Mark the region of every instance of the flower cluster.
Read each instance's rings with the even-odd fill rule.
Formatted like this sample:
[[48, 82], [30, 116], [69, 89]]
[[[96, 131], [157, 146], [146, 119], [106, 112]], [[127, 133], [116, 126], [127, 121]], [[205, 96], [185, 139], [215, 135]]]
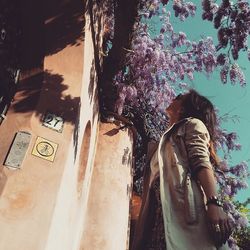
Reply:
[[[236, 195], [239, 190], [247, 188], [248, 186], [245, 180], [249, 175], [246, 162], [242, 162], [232, 167], [228, 166], [227, 162], [223, 161], [220, 166], [223, 171], [223, 174], [220, 172], [216, 174], [218, 184], [220, 188], [220, 197], [223, 202], [223, 208], [226, 213], [230, 216], [231, 222], [234, 226], [235, 231], [238, 231], [248, 226], [248, 220], [245, 214], [240, 212], [232, 201], [234, 196]], [[229, 237], [228, 244], [231, 249], [239, 249], [237, 243], [233, 237]]]
[[[250, 6], [248, 1], [244, 0], [239, 0], [235, 3], [228, 0], [222, 0], [220, 5], [218, 5], [212, 0], [203, 0], [202, 3], [203, 8], [203, 12], [202, 16], [204, 20], [206, 19], [213, 22], [216, 29], [218, 29], [218, 42], [217, 49], [228, 48], [228, 56], [231, 62], [229, 55], [230, 51], [232, 59], [237, 60], [239, 56], [239, 53], [241, 50], [245, 51], [248, 49], [247, 44], [247, 40], [250, 33]], [[221, 80], [225, 83], [227, 77], [226, 74], [230, 74], [231, 83], [235, 83], [237, 77], [236, 76], [238, 73], [240, 80], [241, 85], [244, 80], [244, 75], [241, 69], [237, 66], [237, 73], [235, 73], [235, 67], [233, 64], [230, 71], [225, 69], [229, 66], [227, 64], [221, 71]], [[222, 62], [221, 60], [221, 66], [227, 61]], [[220, 57], [218, 60], [222, 59]]]
[[224, 150], [224, 154], [227, 155], [231, 153], [231, 152], [235, 150], [239, 150], [241, 149], [241, 145], [237, 143], [237, 134], [234, 132], [230, 132], [229, 134], [226, 130], [218, 128], [216, 132], [217, 132], [217, 148]]
[[[221, 67], [220, 72], [221, 82], [223, 83], [227, 83], [228, 77], [228, 75], [231, 82], [234, 85], [238, 81], [241, 86], [245, 86], [246, 85], [246, 81], [245, 76], [243, 72], [237, 63], [230, 64], [228, 63], [223, 63], [225, 64]], [[217, 59], [217, 63], [221, 65], [221, 61], [224, 60], [221, 55], [223, 55], [224, 54], [220, 54]]]
[[[225, 116], [226, 117], [221, 117], [218, 121], [218, 125], [216, 133], [216, 145], [217, 149], [221, 149], [223, 153], [224, 160], [220, 162], [219, 168], [215, 172], [216, 177], [219, 188], [220, 197], [223, 202], [223, 207], [230, 217], [236, 231], [238, 231], [248, 226], [248, 220], [245, 214], [239, 211], [239, 210], [235, 205], [233, 201], [236, 194], [242, 189], [247, 189], [248, 185], [246, 181], [249, 176], [248, 164], [244, 161], [230, 167], [229, 161], [231, 160], [231, 155], [232, 151], [236, 151], [241, 149], [241, 144], [237, 143], [238, 137], [235, 132], [229, 132], [221, 128], [221, 122], [230, 119], [234, 121], [238, 118]], [[229, 237], [228, 243], [231, 249], [239, 249], [237, 243], [233, 237]]]
[[[170, 21], [170, 13], [163, 8], [161, 17], [162, 25], [160, 29], [159, 35], [153, 36], [150, 33], [150, 28], [146, 22], [138, 24], [136, 30], [133, 35], [133, 39], [131, 48], [127, 55], [125, 69], [115, 77], [115, 84], [118, 86], [119, 98], [116, 103], [116, 109], [120, 114], [126, 101], [131, 105], [138, 106], [138, 100], [146, 98], [146, 102], [155, 109], [162, 111], [168, 105], [175, 96], [175, 89], [186, 85], [182, 82], [187, 78], [193, 81], [194, 77], [194, 72], [204, 72], [208, 74], [212, 73], [216, 67], [217, 63], [216, 50], [211, 37], [204, 38], [197, 42], [188, 40], [186, 34], [182, 32], [174, 32], [173, 27]], [[135, 87], [132, 92], [132, 86]]]
[[[249, 2], [245, 0], [239, 0], [235, 3], [228, 0], [222, 0], [219, 7], [213, 0], [203, 0], [202, 3], [203, 11], [202, 18], [214, 22], [214, 26], [218, 31], [219, 47], [226, 47], [229, 42], [237, 54], [241, 49], [245, 49], [247, 37], [249, 33], [249, 24], [250, 20], [249, 15], [250, 9]], [[237, 57], [236, 53], [233, 57]]]
[[[181, 21], [185, 21], [189, 16], [194, 16], [196, 11], [196, 6], [195, 4], [191, 2], [187, 2], [184, 0], [173, 0], [173, 6], [172, 6], [176, 17], [178, 17]], [[143, 16], [146, 18], [150, 18], [156, 15], [159, 15], [160, 7], [162, 5], [167, 5], [169, 2], [169, 0], [141, 0], [140, 3], [141, 8]]]
[[233, 84], [237, 82], [237, 78], [238, 80], [243, 87], [246, 83], [245, 77], [242, 71], [238, 65], [239, 64], [233, 63], [235, 64], [232, 64], [229, 72], [230, 78], [230, 79]]
[[186, 2], [182, 0], [174, 0], [173, 3], [173, 9], [175, 13], [175, 16], [180, 18], [180, 20], [184, 21], [189, 15], [194, 16], [196, 11], [196, 5], [194, 3], [190, 2]]

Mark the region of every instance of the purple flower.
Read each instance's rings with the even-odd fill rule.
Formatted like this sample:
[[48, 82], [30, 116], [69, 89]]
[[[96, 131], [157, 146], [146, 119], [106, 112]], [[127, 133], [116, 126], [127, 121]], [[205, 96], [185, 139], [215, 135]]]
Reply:
[[224, 171], [228, 171], [229, 169], [228, 165], [226, 161], [221, 161], [220, 164], [220, 170]]
[[225, 181], [224, 177], [222, 175], [218, 174], [216, 176], [217, 183], [220, 185], [224, 185]]
[[240, 216], [236, 222], [239, 227], [242, 228], [246, 228], [247, 227], [249, 222], [248, 221], [247, 217], [243, 216]]
[[249, 4], [247, 0], [240, 0], [239, 2], [238, 0], [238, 5], [239, 9], [243, 11], [247, 11], [247, 9], [249, 6]]
[[239, 250], [239, 246], [238, 248], [237, 243], [236, 241], [233, 237], [229, 237], [228, 242], [227, 240], [230, 249], [233, 250]]
[[180, 20], [183, 21], [188, 17], [190, 16], [188, 15], [194, 16], [196, 11], [196, 7], [192, 2], [188, 2], [186, 3], [183, 1], [178, 0], [174, 0], [173, 7], [174, 12], [176, 17], [179, 17]]
[[233, 66], [232, 64], [232, 68], [231, 66], [229, 73], [231, 82], [234, 84], [236, 82], [237, 74], [237, 69], [234, 64]]
[[230, 172], [236, 176], [241, 177], [247, 177], [248, 173], [248, 166], [246, 162], [241, 162], [241, 163], [236, 165], [236, 166], [230, 168]]
[[217, 63], [220, 65], [224, 65], [226, 61], [226, 55], [222, 53], [218, 55], [220, 56], [217, 57]]
[[224, 65], [221, 69], [220, 72], [220, 76], [221, 80], [223, 83], [227, 83], [227, 77], [229, 69], [228, 65]]
[[233, 218], [231, 213], [235, 212], [235, 206], [232, 202], [228, 201], [224, 201], [223, 204], [223, 209], [224, 207], [225, 211], [230, 212], [230, 216], [233, 221], [234, 221], [234, 218]]
[[230, 185], [226, 185], [223, 189], [224, 193], [230, 196], [232, 195], [232, 190]]
[[[228, 149], [229, 150], [234, 150], [235, 148], [235, 144], [236, 144], [235, 142], [237, 138], [237, 134], [234, 132], [232, 132], [227, 134], [225, 133], [224, 132], [225, 142]], [[239, 147], [237, 144], [237, 148]]]

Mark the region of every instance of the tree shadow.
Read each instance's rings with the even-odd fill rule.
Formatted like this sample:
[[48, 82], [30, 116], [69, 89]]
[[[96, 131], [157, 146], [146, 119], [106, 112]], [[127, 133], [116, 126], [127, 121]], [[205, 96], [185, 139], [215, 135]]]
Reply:
[[25, 113], [29, 112], [34, 111], [37, 116], [40, 116], [41, 120], [43, 119], [42, 115], [49, 111], [62, 117], [64, 121], [69, 123], [74, 124], [77, 118], [78, 110], [80, 103], [80, 97], [72, 97], [69, 95], [62, 95], [62, 92], [69, 88], [63, 84], [63, 76], [56, 74], [52, 74], [47, 71], [43, 72], [39, 72], [32, 76], [25, 79], [21, 80], [18, 86], [14, 101], [12, 106], [14, 111], [17, 113]]
[[94, 89], [96, 78], [95, 66], [95, 62], [96, 61], [92, 60], [92, 63], [90, 71], [90, 79], [88, 87], [88, 91], [90, 102], [92, 102], [94, 93]]
[[20, 81], [17, 88], [12, 107], [13, 107], [15, 112], [19, 113], [23, 113], [30, 112], [36, 109], [37, 103], [39, 99], [43, 84], [43, 72], [39, 72], [21, 81]]
[[27, 70], [36, 67], [42, 67], [44, 56], [56, 53], [68, 46], [78, 46], [84, 39], [84, 28], [85, 24], [84, 15], [85, 3], [80, 0], [47, 0], [43, 1], [23, 0], [20, 9], [21, 14], [22, 38], [20, 42], [21, 52], [20, 65], [22, 70]]
[[86, 14], [87, 12], [90, 18], [89, 29], [91, 30], [94, 49], [94, 59], [95, 59], [94, 63], [97, 73], [98, 76], [100, 76], [102, 70], [101, 68], [102, 60], [102, 56], [100, 52], [101, 50], [102, 52], [101, 38], [101, 34], [103, 34], [102, 29], [102, 24], [101, 26], [102, 20], [102, 4], [98, 1], [88, 0], [86, 6]]
[[44, 25], [43, 6], [42, 1], [23, 0], [20, 6], [22, 34], [20, 44], [20, 68], [23, 70], [27, 70], [33, 68], [41, 67], [43, 65], [44, 53]]
[[84, 16], [84, 9], [85, 5], [84, 1], [80, 0], [46, 0], [45, 2], [44, 0], [45, 16], [45, 54], [48, 55], [56, 53], [64, 48], [69, 45], [74, 46], [79, 46], [84, 39], [84, 27], [85, 23]]
[[[85, 22], [84, 17], [85, 5], [85, 1], [79, 0], [47, 0], [41, 1], [27, 0], [23, 0], [20, 6], [20, 10], [22, 33], [19, 43], [20, 49], [20, 58], [21, 78], [18, 84], [12, 107], [15, 113], [24, 113], [33, 112], [42, 119], [47, 110], [63, 117], [64, 121], [73, 124], [77, 123], [74, 133], [74, 139], [76, 142], [78, 135], [78, 120], [80, 101], [80, 97], [73, 97], [69, 95], [63, 95], [63, 93], [68, 87], [63, 82], [63, 76], [46, 71], [44, 73], [44, 60], [45, 56], [51, 55], [59, 52], [68, 46], [79, 46], [84, 39], [84, 30]], [[92, 95], [93, 89], [91, 89], [89, 94]]]
[[75, 162], [78, 150], [78, 143], [79, 133], [80, 119], [80, 115], [81, 103], [79, 103], [79, 104], [76, 117], [74, 130], [73, 133], [73, 137], [74, 153], [74, 162]]

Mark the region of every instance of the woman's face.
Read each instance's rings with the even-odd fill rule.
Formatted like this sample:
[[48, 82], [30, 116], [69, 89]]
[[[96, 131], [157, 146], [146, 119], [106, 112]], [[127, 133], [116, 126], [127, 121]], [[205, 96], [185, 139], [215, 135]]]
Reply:
[[179, 121], [181, 117], [181, 114], [183, 110], [183, 105], [184, 95], [180, 94], [174, 99], [173, 100], [171, 104], [167, 107], [166, 112], [170, 119], [170, 122], [171, 124]]

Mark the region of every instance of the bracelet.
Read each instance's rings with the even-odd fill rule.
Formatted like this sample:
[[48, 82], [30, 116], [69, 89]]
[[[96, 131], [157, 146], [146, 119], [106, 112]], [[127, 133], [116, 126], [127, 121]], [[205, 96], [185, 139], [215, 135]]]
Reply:
[[216, 196], [212, 196], [208, 198], [207, 201], [206, 205], [213, 204], [217, 206], [218, 206], [222, 207], [222, 203]]

